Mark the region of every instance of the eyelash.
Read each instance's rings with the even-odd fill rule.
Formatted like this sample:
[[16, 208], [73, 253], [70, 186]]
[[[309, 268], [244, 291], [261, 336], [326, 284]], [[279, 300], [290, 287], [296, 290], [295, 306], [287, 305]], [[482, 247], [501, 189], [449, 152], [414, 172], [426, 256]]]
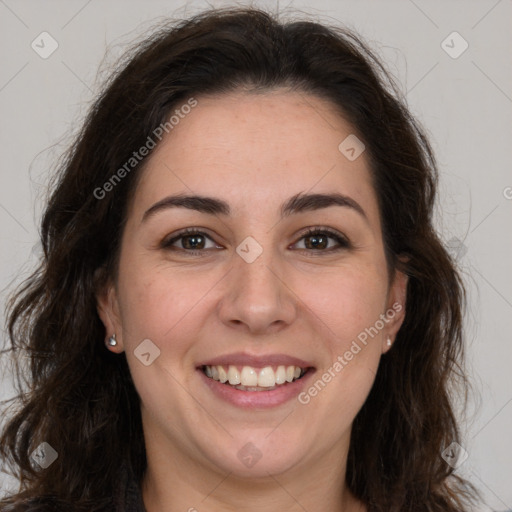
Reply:
[[[350, 249], [352, 246], [350, 242], [345, 237], [329, 228], [319, 227], [314, 227], [309, 229], [301, 235], [297, 242], [312, 235], [328, 235], [328, 238], [334, 239], [340, 246], [323, 250], [307, 249], [299, 249], [300, 252], [327, 253], [329, 254], [343, 250]], [[188, 236], [199, 235], [207, 238], [213, 242], [210, 236], [205, 233], [194, 228], [186, 228], [171, 238], [162, 242], [161, 247], [163, 249], [175, 251], [180, 251], [191, 256], [204, 256], [204, 254], [208, 249], [197, 250], [172, 247], [172, 244], [183, 238], [187, 238]]]

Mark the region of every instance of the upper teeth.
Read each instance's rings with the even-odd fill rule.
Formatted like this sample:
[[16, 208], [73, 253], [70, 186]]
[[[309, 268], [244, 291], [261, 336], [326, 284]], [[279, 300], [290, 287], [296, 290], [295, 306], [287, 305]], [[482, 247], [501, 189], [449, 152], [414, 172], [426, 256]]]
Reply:
[[302, 368], [295, 366], [278, 366], [275, 371], [272, 366], [267, 366], [259, 370], [250, 366], [243, 366], [240, 372], [237, 366], [229, 365], [227, 368], [221, 365], [211, 366], [206, 365], [204, 369], [207, 376], [222, 383], [228, 382], [232, 385], [239, 385], [251, 387], [271, 387], [289, 382], [300, 377], [303, 372]]

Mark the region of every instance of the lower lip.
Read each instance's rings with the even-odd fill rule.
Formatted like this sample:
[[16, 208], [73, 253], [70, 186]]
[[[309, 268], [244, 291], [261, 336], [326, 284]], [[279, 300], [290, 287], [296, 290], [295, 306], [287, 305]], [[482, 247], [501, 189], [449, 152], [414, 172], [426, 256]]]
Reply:
[[216, 396], [238, 407], [251, 409], [258, 408], [269, 408], [278, 406], [298, 396], [313, 374], [314, 370], [310, 369], [305, 373], [303, 377], [295, 381], [277, 386], [275, 389], [267, 391], [243, 391], [210, 378], [206, 376], [202, 370], [198, 369], [200, 376]]

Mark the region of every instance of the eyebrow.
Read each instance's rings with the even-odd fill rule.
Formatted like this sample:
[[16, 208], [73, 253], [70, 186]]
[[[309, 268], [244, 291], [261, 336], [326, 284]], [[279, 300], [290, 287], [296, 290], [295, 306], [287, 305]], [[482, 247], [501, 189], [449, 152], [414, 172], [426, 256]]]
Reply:
[[[283, 203], [280, 210], [281, 218], [307, 211], [319, 210], [333, 206], [337, 206], [349, 208], [355, 211], [359, 214], [368, 222], [368, 218], [364, 210], [355, 200], [348, 196], [337, 193], [325, 194], [306, 194], [300, 193], [291, 197]], [[151, 206], [144, 214], [141, 222], [144, 222], [157, 213], [172, 208], [185, 208], [212, 215], [223, 215], [228, 216], [232, 213], [229, 204], [221, 199], [206, 196], [177, 194], [166, 197]]]

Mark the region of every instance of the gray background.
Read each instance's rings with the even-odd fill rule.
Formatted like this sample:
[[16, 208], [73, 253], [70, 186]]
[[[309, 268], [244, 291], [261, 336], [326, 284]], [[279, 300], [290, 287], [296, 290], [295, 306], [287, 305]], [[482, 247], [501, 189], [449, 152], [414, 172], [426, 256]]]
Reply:
[[[298, 9], [320, 21], [348, 26], [359, 32], [381, 56], [400, 83], [411, 109], [430, 134], [442, 174], [436, 220], [440, 233], [458, 259], [470, 295], [466, 324], [469, 368], [477, 395], [467, 412], [468, 421], [464, 423], [464, 448], [468, 453], [468, 459], [456, 470], [482, 490], [486, 502], [478, 510], [512, 510], [512, 437], [510, 433], [512, 422], [512, 346], [510, 334], [512, 326], [512, 238], [511, 234], [512, 192], [511, 154], [512, 128], [511, 0], [451, 1], [404, 0], [394, 1], [342, 1], [328, 0], [279, 2], [252, 2], [272, 10]], [[38, 256], [37, 231], [51, 168], [79, 125], [109, 68], [130, 42], [142, 36], [151, 25], [167, 16], [187, 17], [210, 5], [220, 7], [234, 2], [122, 1], [30, 1], [0, 0], [0, 29], [2, 65], [0, 69], [1, 158], [0, 187], [0, 307], [4, 307], [8, 292], [34, 265]], [[54, 53], [44, 60], [30, 46], [46, 30], [60, 45]], [[3, 358], [0, 377], [4, 374], [0, 399], [11, 396], [7, 359]], [[0, 472], [0, 490], [12, 486], [12, 480]], [[456, 36], [446, 37], [456, 30], [470, 47], [455, 59], [465, 43]]]

